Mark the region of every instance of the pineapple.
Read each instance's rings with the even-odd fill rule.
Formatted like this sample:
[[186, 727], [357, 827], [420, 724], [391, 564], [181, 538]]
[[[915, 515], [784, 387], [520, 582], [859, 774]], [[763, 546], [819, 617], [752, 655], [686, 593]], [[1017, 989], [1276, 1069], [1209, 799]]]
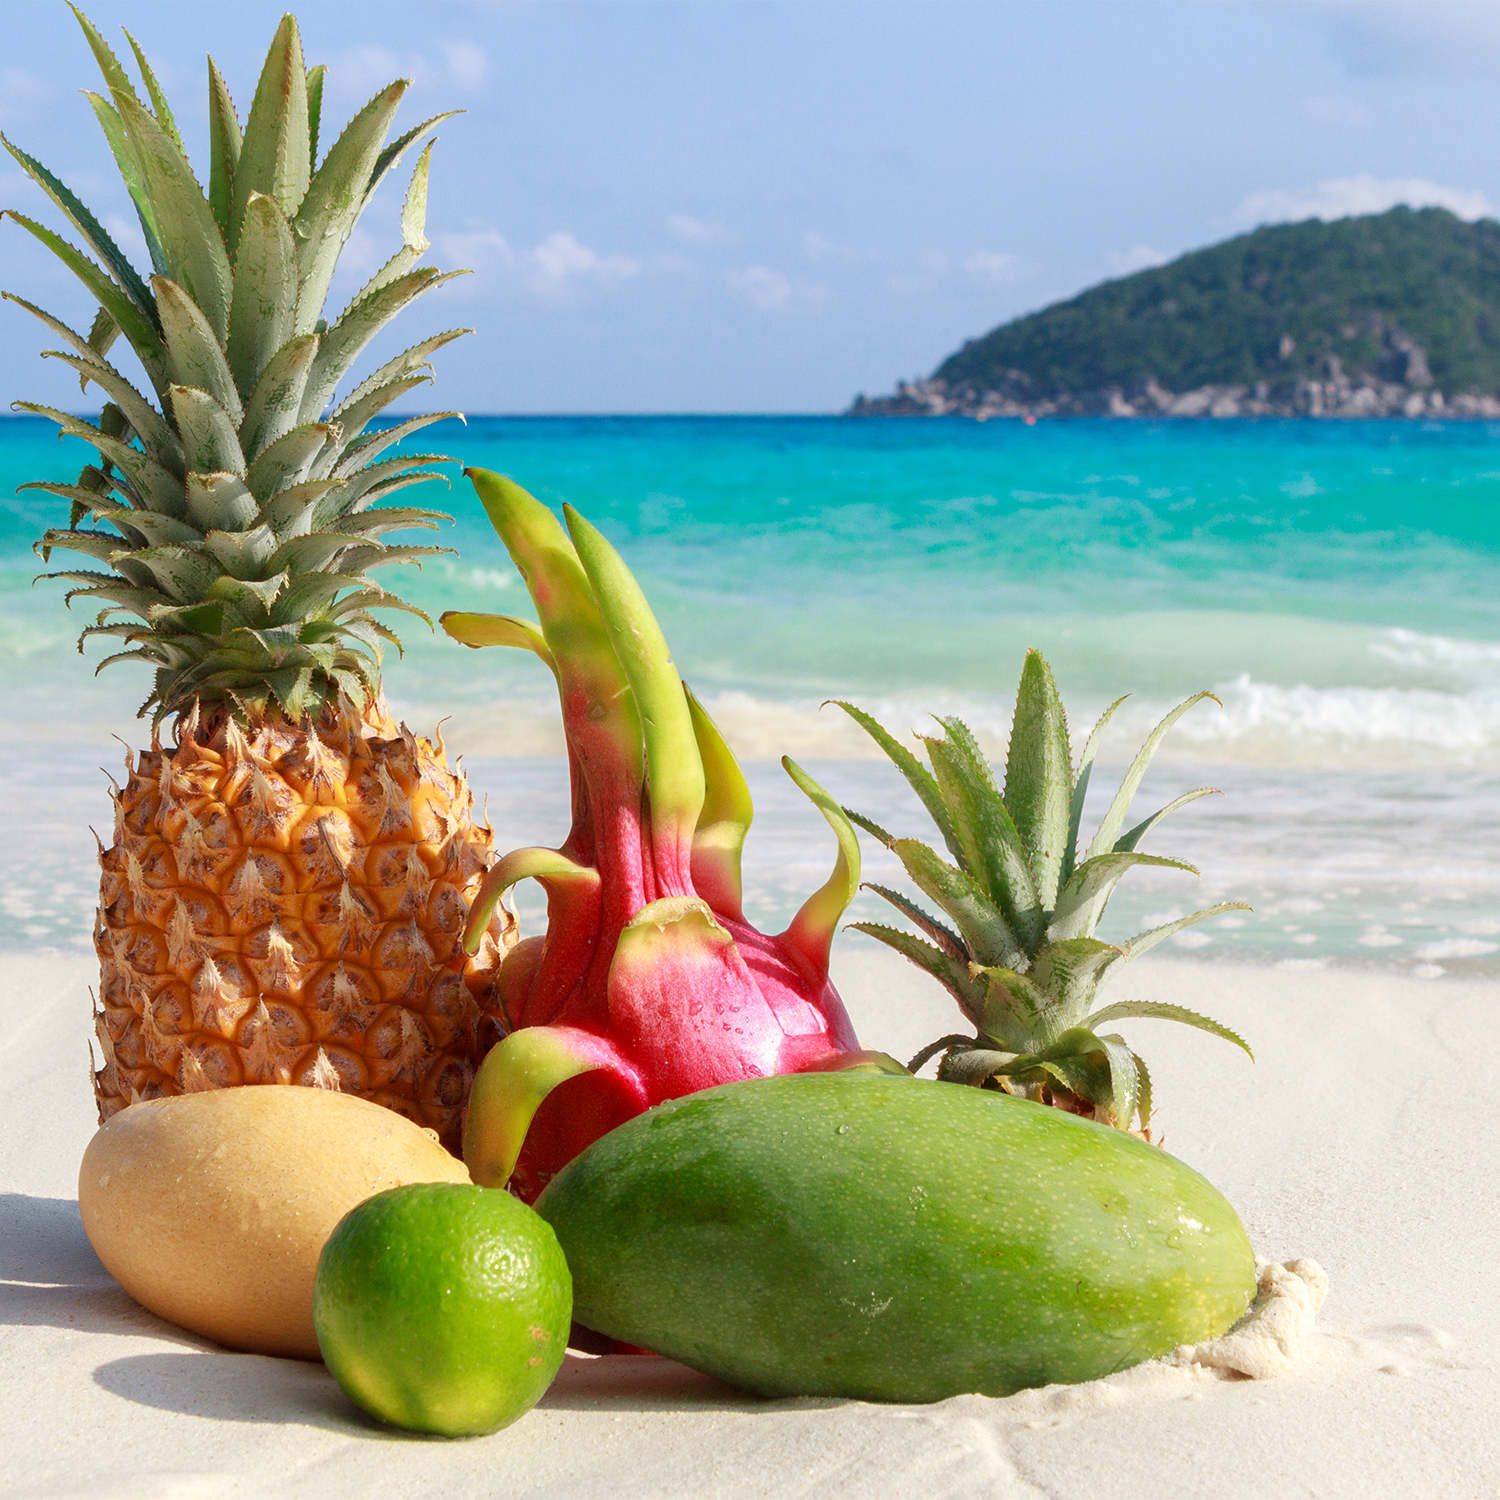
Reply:
[[[82, 553], [102, 567], [49, 574], [105, 607], [82, 637], [117, 637], [125, 648], [111, 658], [152, 664], [152, 747], [128, 758], [102, 874], [95, 938], [102, 976], [95, 1030], [104, 1057], [93, 1077], [101, 1121], [134, 1100], [241, 1084], [299, 1084], [353, 1092], [406, 1114], [455, 1149], [472, 1074], [496, 1028], [486, 1016], [498, 964], [515, 940], [513, 917], [497, 914], [472, 960], [460, 946], [470, 902], [492, 858], [490, 829], [475, 825], [472, 795], [435, 745], [393, 722], [381, 696], [381, 645], [398, 640], [370, 611], [412, 607], [371, 580], [371, 569], [444, 550], [383, 542], [391, 529], [436, 526], [440, 512], [379, 505], [401, 488], [440, 476], [419, 466], [443, 456], [390, 457], [395, 445], [438, 415], [366, 430], [390, 403], [429, 379], [427, 357], [465, 329], [439, 333], [392, 359], [327, 410], [359, 353], [400, 308], [447, 277], [421, 267], [431, 140], [418, 156], [401, 219], [403, 246], [330, 324], [323, 307], [339, 253], [376, 186], [443, 115], [383, 144], [406, 83], [383, 88], [317, 161], [323, 69], [305, 69], [297, 26], [289, 15], [278, 28], [243, 131], [217, 67], [209, 60], [212, 161], [207, 195], [192, 173], [165, 97], [133, 38], [150, 108], [98, 32], [75, 8], [108, 90], [88, 95], [137, 209], [153, 266], [143, 278], [85, 206], [37, 160], [3, 142], [78, 232], [84, 251], [26, 216], [9, 214], [77, 273], [100, 308], [86, 337], [16, 296], [68, 348], [52, 352], [108, 397], [98, 423], [23, 402], [99, 452], [74, 485], [32, 485], [72, 503], [69, 522], [36, 545]], [[120, 335], [143, 367], [152, 392], [144, 396], [106, 358]]]
[[898, 766], [938, 826], [954, 864], [914, 838], [897, 838], [850, 808], [845, 813], [895, 853], [912, 882], [944, 912], [947, 922], [892, 889], [870, 885], [925, 935], [874, 923], [852, 923], [929, 972], [950, 990], [976, 1035], [948, 1035], [926, 1047], [907, 1065], [913, 1072], [940, 1052], [939, 1078], [993, 1087], [1129, 1130], [1136, 1118], [1148, 1141], [1152, 1105], [1150, 1076], [1144, 1062], [1118, 1034], [1099, 1034], [1104, 1023], [1142, 1017], [1176, 1020], [1225, 1038], [1251, 1053], [1244, 1040], [1220, 1023], [1174, 1004], [1126, 1000], [1094, 1008], [1097, 989], [1110, 968], [1196, 923], [1231, 910], [1248, 909], [1243, 903], [1221, 902], [1113, 945], [1093, 936], [1113, 890], [1128, 870], [1141, 864], [1197, 871], [1181, 861], [1140, 853], [1137, 844], [1168, 813], [1213, 791], [1195, 788], [1127, 831], [1124, 821], [1148, 764], [1165, 733], [1187, 709], [1211, 694], [1199, 693], [1178, 706], [1158, 725], [1136, 757], [1087, 849], [1079, 851], [1083, 802], [1103, 730], [1123, 698], [1107, 709], [1093, 728], [1074, 775], [1065, 713], [1049, 666], [1034, 649], [1023, 664], [1002, 794], [970, 730], [956, 718], [940, 718], [943, 736], [923, 737], [931, 769], [859, 708], [839, 703]]

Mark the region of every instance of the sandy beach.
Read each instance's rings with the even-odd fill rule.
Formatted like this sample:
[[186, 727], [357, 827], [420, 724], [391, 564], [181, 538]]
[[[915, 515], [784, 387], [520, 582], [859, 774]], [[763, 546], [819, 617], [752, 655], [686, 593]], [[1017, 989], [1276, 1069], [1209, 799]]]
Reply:
[[[939, 1496], [1046, 1497], [1491, 1496], [1500, 1488], [1500, 1303], [1492, 1248], [1500, 1234], [1499, 1131], [1487, 1100], [1498, 1070], [1483, 1041], [1500, 1001], [1500, 984], [1447, 977], [1430, 983], [1386, 973], [1142, 960], [1113, 980], [1117, 997], [1166, 999], [1208, 1010], [1250, 1038], [1259, 1061], [1182, 1027], [1136, 1021], [1131, 1034], [1153, 1068], [1166, 1147], [1210, 1177], [1239, 1209], [1259, 1254], [1276, 1261], [1312, 1257], [1328, 1271], [1329, 1297], [1287, 1375], [1257, 1381], [1198, 1366], [1149, 1365], [1095, 1384], [1022, 1393], [1005, 1401], [963, 1396], [928, 1408], [753, 1399], [663, 1359], [572, 1357], [542, 1404], [514, 1427], [488, 1438], [450, 1443], [406, 1438], [363, 1420], [321, 1366], [220, 1352], [132, 1304], [93, 1257], [76, 1212], [76, 1166], [95, 1124], [84, 1058], [91, 960], [8, 955], [0, 959], [0, 1110], [0, 1494], [6, 1497], [393, 1496]], [[903, 1055], [949, 1026], [948, 997], [909, 967], [851, 935], [834, 970], [864, 1040]]]

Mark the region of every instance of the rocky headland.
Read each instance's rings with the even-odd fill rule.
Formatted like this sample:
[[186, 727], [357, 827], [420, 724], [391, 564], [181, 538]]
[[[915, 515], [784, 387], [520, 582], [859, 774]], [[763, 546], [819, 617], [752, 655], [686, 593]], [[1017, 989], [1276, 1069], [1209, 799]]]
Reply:
[[847, 414], [1032, 419], [1060, 416], [1219, 418], [1251, 417], [1500, 419], [1500, 223], [1466, 222], [1443, 210], [1397, 208], [1380, 215], [1267, 227], [1093, 289], [1000, 326], [948, 357], [931, 376], [900, 382], [891, 395], [857, 397]]

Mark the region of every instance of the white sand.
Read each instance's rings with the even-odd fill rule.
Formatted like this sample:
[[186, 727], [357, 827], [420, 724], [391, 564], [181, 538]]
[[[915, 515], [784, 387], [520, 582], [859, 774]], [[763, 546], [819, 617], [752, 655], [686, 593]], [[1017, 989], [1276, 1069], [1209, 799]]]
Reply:
[[[1228, 1044], [1161, 1022], [1126, 1023], [1153, 1068], [1166, 1147], [1208, 1175], [1238, 1207], [1260, 1253], [1275, 1263], [1310, 1257], [1327, 1270], [1328, 1300], [1307, 1329], [1322, 1286], [1312, 1267], [1266, 1272], [1282, 1294], [1266, 1303], [1259, 1333], [1089, 1385], [904, 1408], [826, 1401], [757, 1402], [662, 1359], [572, 1358], [542, 1405], [513, 1428], [486, 1439], [450, 1443], [402, 1438], [364, 1422], [320, 1366], [216, 1352], [137, 1308], [103, 1271], [84, 1237], [75, 1206], [76, 1165], [94, 1124], [84, 1055], [92, 965], [79, 959], [0, 959], [0, 1497], [392, 1496], [394, 1500], [470, 1496], [990, 1496], [1088, 1500], [1172, 1497], [1496, 1496], [1500, 1491], [1500, 1138], [1494, 1098], [1500, 1079], [1493, 1038], [1500, 984], [1142, 961], [1111, 980], [1112, 996], [1169, 999], [1212, 1013], [1249, 1037], [1260, 1061], [1254, 1066]], [[865, 1042], [904, 1055], [953, 1025], [948, 1000], [917, 973], [856, 937], [844, 937], [838, 979]], [[1252, 1380], [1215, 1366], [1214, 1359], [1275, 1377]]]

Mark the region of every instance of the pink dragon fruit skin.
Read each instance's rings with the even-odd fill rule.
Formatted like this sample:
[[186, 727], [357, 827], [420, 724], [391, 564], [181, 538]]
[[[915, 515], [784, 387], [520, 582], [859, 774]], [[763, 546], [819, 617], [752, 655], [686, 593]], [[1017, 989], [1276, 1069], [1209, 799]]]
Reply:
[[515, 617], [445, 613], [444, 630], [466, 645], [521, 645], [542, 657], [558, 681], [570, 765], [573, 827], [558, 849], [515, 849], [492, 867], [470, 914], [465, 944], [477, 941], [505, 889], [534, 877], [548, 892], [548, 931], [512, 950], [497, 980], [497, 1004], [507, 1035], [482, 1064], [471, 1095], [464, 1153], [475, 1181], [510, 1188], [531, 1202], [558, 1170], [600, 1135], [656, 1103], [718, 1084], [807, 1068], [885, 1065], [887, 1060], [862, 1052], [828, 973], [829, 949], [837, 922], [859, 885], [859, 850], [850, 823], [830, 796], [789, 759], [782, 763], [834, 829], [839, 849], [835, 872], [780, 935], [765, 935], [744, 922], [739, 857], [753, 811], [745, 780], [715, 726], [679, 677], [645, 597], [614, 548], [568, 506], [566, 532], [549, 510], [512, 482], [482, 469], [467, 474], [532, 593], [541, 627]]

